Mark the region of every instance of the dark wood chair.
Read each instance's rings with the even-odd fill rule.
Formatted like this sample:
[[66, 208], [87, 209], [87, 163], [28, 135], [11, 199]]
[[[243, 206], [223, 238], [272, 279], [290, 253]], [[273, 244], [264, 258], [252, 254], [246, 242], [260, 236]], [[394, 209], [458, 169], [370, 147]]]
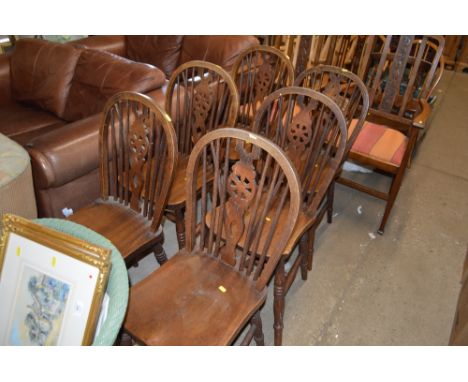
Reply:
[[[386, 205], [382, 220], [377, 232], [382, 235], [399, 190], [411, 155], [417, 141], [419, 132], [424, 129], [431, 110], [427, 98], [433, 88], [435, 76], [443, 48], [443, 38], [438, 36], [423, 36], [420, 42], [413, 36], [386, 36], [384, 40], [376, 36], [369, 36], [365, 46], [362, 67], [362, 74], [369, 92], [370, 104], [369, 114], [349, 153], [349, 159], [363, 165], [372, 167], [393, 177], [389, 192], [383, 192], [342, 176], [337, 181], [344, 184], [386, 201]], [[430, 50], [430, 40], [438, 40], [437, 51]]]
[[347, 140], [345, 152], [341, 163], [332, 182], [327, 190], [326, 199], [322, 202], [318, 216], [314, 225], [309, 232], [311, 247], [308, 248], [308, 269], [312, 270], [313, 247], [316, 229], [322, 220], [326, 211], [328, 223], [332, 223], [335, 180], [340, 174], [344, 162], [347, 158], [350, 150], [363, 125], [369, 109], [369, 97], [367, 89], [362, 80], [355, 74], [345, 69], [326, 65], [321, 65], [305, 70], [295, 79], [295, 85], [312, 89], [320, 92], [332, 98], [342, 110], [347, 123]]
[[305, 70], [320, 65], [330, 65], [348, 69], [353, 72], [357, 72], [359, 65], [362, 49], [366, 36], [352, 35], [303, 35], [294, 40], [295, 47], [292, 60], [295, 70], [296, 77]]
[[179, 249], [183, 248], [185, 244], [184, 214], [186, 197], [185, 192], [186, 170], [188, 158], [195, 143], [206, 133], [220, 127], [235, 126], [239, 105], [239, 96], [235, 85], [229, 74], [218, 65], [202, 61], [190, 61], [177, 68], [171, 77], [167, 88], [166, 99], [166, 111], [171, 115], [177, 136], [179, 159], [174, 181], [169, 194], [169, 198], [165, 215], [176, 224], [176, 230]]
[[[293, 282], [300, 267], [303, 280], [307, 279], [308, 265], [308, 249], [313, 238], [308, 234], [316, 223], [320, 205], [341, 163], [346, 147], [346, 122], [340, 107], [329, 97], [314, 90], [298, 87], [287, 87], [276, 91], [266, 98], [257, 113], [254, 123], [253, 131], [267, 137], [282, 147], [294, 165], [301, 181], [301, 210], [292, 234], [284, 250], [275, 274], [274, 297], [274, 315], [275, 345], [282, 345], [283, 320], [285, 305], [285, 296]], [[294, 249], [299, 242], [299, 250], [296, 257], [292, 258]], [[288, 273], [285, 266], [286, 261], [291, 264]]]
[[[279, 147], [264, 137], [237, 128], [224, 128], [209, 132], [196, 143], [189, 158], [187, 169], [186, 247], [170, 258], [168, 262], [131, 289], [128, 310], [124, 325], [125, 331], [138, 342], [149, 345], [226, 345], [235, 342], [243, 328], [250, 322], [250, 327], [241, 344], [248, 344], [253, 337], [258, 345], [263, 345], [263, 334], [259, 311], [267, 296], [267, 285], [276, 267], [296, 223], [300, 207], [300, 183], [293, 166]], [[237, 141], [235, 148], [240, 159], [234, 162], [230, 158], [231, 140]], [[202, 178], [201, 191], [197, 182]]]
[[100, 133], [99, 147], [101, 160], [100, 167], [100, 180], [101, 198], [93, 204], [78, 211], [69, 217], [70, 220], [83, 225], [105, 236], [118, 248], [128, 267], [153, 250], [160, 265], [168, 259], [162, 246], [164, 238], [161, 222], [169, 190], [175, 171], [177, 161], [176, 136], [168, 115], [147, 96], [132, 92], [123, 92], [112, 97], [105, 105]]
[[289, 58], [282, 52], [274, 47], [266, 46], [258, 46], [247, 49], [238, 56], [232, 68], [232, 76], [239, 92], [240, 98], [240, 105], [238, 119], [238, 126], [244, 128], [251, 129], [253, 120], [256, 113], [261, 104], [268, 95], [277, 90], [286, 86], [292, 86], [294, 79], [294, 69]]

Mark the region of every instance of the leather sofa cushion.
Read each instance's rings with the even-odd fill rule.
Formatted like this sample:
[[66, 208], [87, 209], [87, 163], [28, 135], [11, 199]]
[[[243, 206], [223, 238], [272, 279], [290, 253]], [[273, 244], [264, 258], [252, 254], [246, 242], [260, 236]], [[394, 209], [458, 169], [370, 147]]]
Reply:
[[64, 110], [72, 79], [81, 50], [71, 46], [38, 39], [19, 39], [11, 56], [10, 66], [12, 94], [14, 100], [32, 104], [55, 114], [60, 117]]
[[178, 62], [184, 36], [172, 35], [168, 35], [166, 36], [126, 36], [126, 56], [130, 59], [135, 61], [148, 63], [161, 69], [168, 78], [178, 65]]
[[1, 106], [0, 109], [0, 132], [21, 144], [26, 144], [28, 139], [41, 134], [47, 129], [58, 127], [63, 125], [63, 121], [48, 112], [43, 111], [33, 106], [24, 105], [12, 102]]
[[109, 98], [120, 91], [134, 91], [144, 93], [162, 86], [165, 80], [164, 72], [148, 64], [139, 63], [102, 51], [88, 49], [83, 51], [78, 61], [63, 116], [64, 120], [74, 121], [88, 117], [101, 111]]
[[83, 48], [103, 50], [124, 57], [126, 53], [125, 40], [125, 36], [119, 35], [96, 35], [88, 37], [82, 39], [74, 40], [69, 43], [75, 46]]
[[36, 189], [43, 189], [59, 187], [71, 182], [95, 169], [99, 167], [99, 129], [102, 117], [102, 114], [97, 114], [90, 117], [66, 125], [61, 128], [36, 138], [27, 148], [31, 158]]
[[258, 40], [252, 36], [226, 36], [218, 35], [216, 36], [185, 36], [184, 39], [178, 65], [185, 63], [192, 60], [202, 60], [214, 63], [222, 67], [227, 70], [231, 69], [239, 53], [246, 49], [259, 44]]

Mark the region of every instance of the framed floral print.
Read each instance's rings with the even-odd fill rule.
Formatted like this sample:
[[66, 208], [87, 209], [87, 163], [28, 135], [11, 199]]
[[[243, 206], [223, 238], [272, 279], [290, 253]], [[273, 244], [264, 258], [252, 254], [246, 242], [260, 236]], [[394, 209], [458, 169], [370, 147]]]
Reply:
[[88, 345], [92, 342], [110, 270], [110, 250], [99, 247], [74, 237], [13, 215], [5, 214], [3, 218], [3, 232], [0, 244], [0, 345]]

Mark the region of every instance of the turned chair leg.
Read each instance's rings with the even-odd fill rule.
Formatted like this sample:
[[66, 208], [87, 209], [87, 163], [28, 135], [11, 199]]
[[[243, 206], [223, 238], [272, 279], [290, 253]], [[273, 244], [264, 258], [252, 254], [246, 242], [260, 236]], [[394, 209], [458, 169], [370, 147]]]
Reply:
[[327, 193], [327, 220], [328, 224], [331, 224], [333, 219], [333, 214], [334, 196], [335, 184], [335, 180], [333, 180], [328, 188]]
[[308, 233], [308, 237], [307, 260], [307, 266], [309, 271], [311, 271], [312, 270], [313, 262], [314, 249], [315, 235], [315, 226], [313, 226], [309, 229]]
[[162, 244], [163, 244], [163, 241], [155, 245], [153, 250], [155, 257], [158, 262], [160, 266], [164, 264], [168, 259]]
[[177, 207], [175, 210], [176, 230], [177, 238], [178, 242], [179, 250], [185, 248], [185, 225], [184, 208], [182, 207]]
[[264, 346], [264, 336], [262, 326], [262, 322], [259, 310], [253, 317], [251, 321], [252, 321], [252, 325], [255, 325], [254, 339], [257, 346]]
[[281, 257], [276, 270], [274, 282], [274, 300], [273, 304], [274, 310], [274, 346], [282, 346], [283, 323], [283, 319], [285, 307], [285, 284], [286, 280], [284, 259], [285, 258]]
[[305, 232], [301, 238], [299, 244], [299, 253], [300, 259], [301, 275], [303, 281], [307, 280], [308, 268], [308, 232]]
[[122, 329], [119, 334], [115, 343], [115, 345], [120, 346], [132, 346], [136, 343], [135, 342], [131, 336], [126, 332]]

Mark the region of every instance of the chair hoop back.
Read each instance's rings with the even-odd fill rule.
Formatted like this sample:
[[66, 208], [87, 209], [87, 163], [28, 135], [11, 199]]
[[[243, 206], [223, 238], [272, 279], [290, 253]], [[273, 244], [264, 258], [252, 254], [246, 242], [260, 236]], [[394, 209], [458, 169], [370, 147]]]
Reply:
[[[190, 252], [199, 251], [217, 258], [251, 280], [259, 291], [263, 289], [273, 273], [291, 234], [297, 219], [300, 205], [300, 184], [293, 166], [282, 150], [276, 144], [263, 137], [238, 128], [223, 128], [212, 131], [201, 138], [195, 145], [189, 159], [187, 170], [186, 250]], [[201, 201], [197, 203], [198, 188], [196, 173], [202, 171]], [[240, 160], [230, 160], [230, 150], [236, 150]]]
[[183, 64], [174, 71], [168, 83], [165, 104], [166, 112], [171, 115], [177, 138], [179, 152], [184, 155], [189, 155], [193, 146], [200, 137], [210, 131], [219, 127], [235, 125], [239, 106], [239, 96], [235, 85], [229, 73], [219, 66], [209, 62], [194, 60]]
[[253, 132], [267, 137], [276, 143], [284, 150], [295, 166], [302, 184], [302, 200], [304, 209], [310, 213], [315, 213], [342, 160], [346, 148], [347, 132], [346, 120], [339, 106], [329, 97], [314, 90], [294, 86], [277, 90], [266, 98], [258, 111], [254, 123]]
[[444, 38], [440, 36], [423, 36], [417, 39], [415, 35], [396, 36], [389, 35], [384, 38], [377, 36], [369, 36], [366, 43], [362, 69], [363, 78], [369, 91], [370, 105], [371, 110], [381, 113], [394, 115], [395, 121], [410, 124], [412, 118], [418, 110], [420, 98], [426, 100], [434, 87], [434, 79], [437, 79], [436, 73], [444, 49]]
[[294, 69], [288, 56], [278, 49], [268, 46], [257, 46], [248, 49], [241, 53], [237, 58], [233, 66], [231, 73], [240, 95], [240, 99], [239, 122], [250, 127], [250, 123], [258, 108], [265, 98], [274, 91], [285, 86], [291, 86], [294, 81]]
[[348, 129], [355, 118], [357, 121], [351, 134], [347, 133], [347, 145], [344, 157], [345, 159], [363, 125], [369, 109], [369, 97], [367, 89], [362, 80], [355, 74], [345, 69], [334, 66], [324, 65], [319, 66], [305, 70], [295, 79], [295, 86], [300, 86], [318, 91], [332, 98], [342, 110], [346, 120]]
[[133, 92], [122, 92], [111, 97], [105, 105], [101, 124], [99, 145], [101, 161], [100, 169], [101, 189], [101, 198], [106, 201], [110, 196], [117, 202], [125, 205], [140, 213], [152, 221], [152, 229], [156, 230], [159, 226], [177, 162], [176, 137], [170, 118], [152, 99], [145, 95]]

